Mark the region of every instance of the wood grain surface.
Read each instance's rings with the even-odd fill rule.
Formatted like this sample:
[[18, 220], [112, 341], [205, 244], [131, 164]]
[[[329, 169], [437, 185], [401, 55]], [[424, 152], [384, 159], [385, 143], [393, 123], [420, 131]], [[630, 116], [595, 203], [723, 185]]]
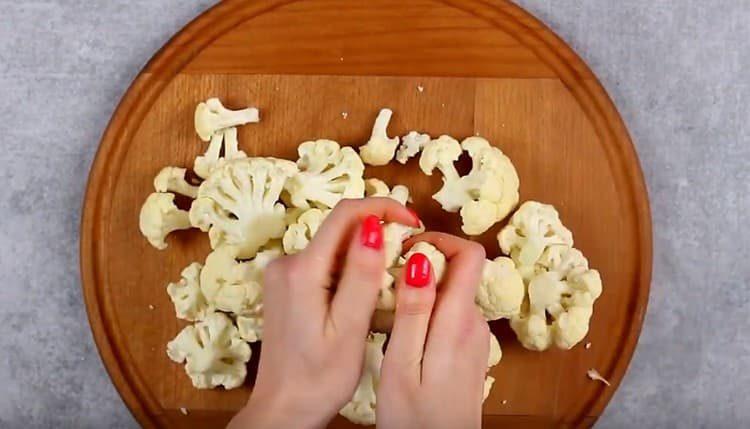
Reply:
[[[174, 364], [165, 355], [165, 345], [186, 324], [176, 319], [165, 288], [189, 262], [202, 261], [210, 250], [205, 235], [192, 230], [171, 235], [167, 251], [153, 250], [138, 232], [138, 212], [161, 166], [188, 166], [206, 147], [193, 132], [192, 113], [196, 103], [210, 96], [220, 97], [228, 107], [259, 106], [262, 122], [239, 129], [240, 147], [250, 155], [270, 155], [296, 159], [296, 147], [304, 140], [326, 137], [354, 146], [365, 143], [377, 111], [384, 106], [395, 110], [389, 132], [401, 135], [414, 128], [435, 135], [446, 133], [459, 138], [479, 133], [501, 148], [514, 162], [521, 180], [521, 199], [554, 203], [591, 265], [601, 271], [605, 290], [596, 305], [589, 336], [590, 350], [580, 345], [569, 351], [529, 352], [520, 347], [505, 321], [490, 324], [501, 341], [505, 357], [491, 372], [498, 380], [484, 407], [485, 427], [583, 427], [593, 425], [621, 381], [636, 344], [647, 302], [651, 269], [651, 236], [648, 200], [637, 157], [618, 112], [590, 70], [566, 45], [534, 18], [507, 1], [385, 1], [304, 0], [300, 1], [224, 1], [188, 25], [153, 58], [126, 93], [104, 135], [90, 175], [82, 223], [81, 264], [84, 295], [95, 339], [108, 371], [125, 402], [144, 427], [213, 427], [228, 420], [250, 395], [252, 374], [243, 389], [204, 391], [194, 390], [181, 365]], [[439, 188], [440, 178], [421, 175], [415, 161], [368, 169], [366, 174], [411, 187], [415, 206], [429, 229], [460, 233], [457, 215], [443, 212], [430, 196]], [[492, 257], [500, 254], [495, 237], [500, 225], [479, 238]], [[596, 368], [613, 383], [608, 388], [585, 377], [588, 368]], [[259, 346], [254, 344], [251, 375], [257, 362]], [[349, 423], [339, 417], [331, 426], [348, 427]]]

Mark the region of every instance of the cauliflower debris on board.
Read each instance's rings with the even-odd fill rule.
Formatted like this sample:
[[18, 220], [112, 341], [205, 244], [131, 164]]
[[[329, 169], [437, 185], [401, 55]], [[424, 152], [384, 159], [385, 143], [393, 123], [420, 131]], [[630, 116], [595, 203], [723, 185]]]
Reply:
[[374, 123], [371, 136], [368, 142], [359, 148], [361, 158], [364, 163], [375, 166], [382, 166], [388, 164], [393, 158], [397, 147], [399, 143], [399, 137], [388, 138], [386, 130], [391, 118], [393, 111], [387, 109], [381, 109]]
[[285, 188], [288, 193], [292, 205], [296, 207], [306, 209], [312, 206], [319, 208], [332, 208], [340, 201], [345, 198], [363, 198], [365, 185], [362, 176], [364, 172], [364, 166], [361, 159], [351, 147], [340, 147], [338, 143], [330, 140], [317, 140], [302, 143], [298, 148], [299, 159], [296, 163], [300, 170], [287, 183]]
[[247, 372], [246, 365], [250, 358], [251, 352], [249, 345], [239, 337], [238, 329], [232, 324], [231, 319], [222, 313], [211, 313], [202, 321], [186, 327], [171, 341], [167, 345], [167, 355], [174, 361], [178, 363], [186, 362], [185, 370], [195, 387], [201, 389], [213, 388], [219, 386], [223, 386], [227, 389], [232, 389], [240, 386], [244, 381]]
[[197, 196], [198, 186], [191, 185], [185, 178], [187, 170], [185, 168], [171, 167], [164, 167], [157, 175], [154, 180], [154, 187], [157, 192], [165, 193], [170, 192], [186, 196], [194, 199]]
[[199, 280], [202, 267], [200, 263], [194, 262], [186, 267], [181, 274], [181, 280], [176, 283], [170, 283], [167, 287], [167, 292], [174, 305], [176, 314], [178, 318], [190, 321], [203, 320], [206, 315], [212, 311], [207, 302], [201, 290]]
[[316, 208], [312, 208], [299, 215], [294, 223], [290, 224], [283, 237], [283, 246], [285, 254], [292, 254], [297, 253], [306, 248], [312, 238], [317, 232], [330, 210], [321, 210]]
[[[238, 149], [239, 144], [237, 138], [237, 128], [229, 128], [220, 133], [215, 135], [211, 138], [209, 146], [204, 155], [198, 156], [194, 162], [194, 171], [201, 178], [206, 179], [212, 172], [221, 167], [228, 161], [238, 159], [247, 158], [246, 153]], [[220, 157], [222, 144], [224, 149], [224, 155]]]
[[365, 359], [362, 374], [358, 385], [350, 402], [345, 405], [339, 412], [343, 416], [354, 423], [362, 425], [374, 425], [376, 422], [376, 406], [377, 400], [376, 395], [379, 385], [381, 368], [384, 355], [383, 348], [386, 338], [386, 334], [370, 333], [366, 341]]
[[[596, 270], [589, 269], [587, 260], [578, 250], [564, 245], [553, 245], [546, 250], [536, 265], [535, 273], [528, 282], [528, 292], [520, 314], [511, 318], [511, 326], [522, 345], [528, 349], [540, 351], [547, 349], [553, 343], [560, 349], [570, 349], [583, 339], [588, 332], [590, 319], [593, 313], [594, 302], [601, 295], [602, 287], [600, 275]], [[546, 321], [549, 314], [551, 322]]]
[[190, 210], [190, 222], [203, 231], [208, 231], [211, 245], [215, 249], [223, 245], [237, 246], [238, 250], [237, 258], [243, 259], [252, 258], [260, 248], [273, 239], [282, 238], [286, 230], [286, 208], [278, 201], [284, 185], [297, 170], [295, 164], [289, 161], [271, 158], [245, 158], [229, 162], [214, 172], [199, 187], [198, 197], [193, 203]]
[[559, 244], [573, 247], [573, 237], [571, 232], [562, 224], [557, 211], [553, 206], [533, 201], [527, 201], [514, 213], [507, 226], [502, 229], [498, 235], [498, 241], [503, 253], [510, 255], [525, 278], [533, 274], [530, 270], [549, 246]]
[[523, 281], [512, 260], [506, 257], [499, 257], [494, 260], [486, 260], [480, 285], [477, 292], [476, 301], [486, 319], [491, 321], [503, 318], [510, 318], [519, 313], [525, 294], [525, 289]]
[[152, 246], [160, 250], [166, 249], [167, 245], [165, 239], [167, 235], [174, 231], [188, 229], [192, 227], [187, 211], [181, 210], [175, 205], [174, 201], [175, 195], [171, 193], [165, 193], [155, 192], [148, 196], [141, 209], [139, 217], [139, 227], [142, 234], [149, 242]]
[[249, 123], [255, 123], [259, 122], [259, 112], [257, 108], [250, 107], [240, 110], [233, 111], [224, 107], [218, 98], [211, 98], [203, 102], [199, 103], [196, 108], [194, 116], [194, 126], [197, 133], [202, 140], [208, 142], [216, 134], [227, 128], [235, 127]]
[[592, 380], [601, 382], [607, 386], [611, 385], [609, 381], [603, 377], [601, 375], [597, 370], [592, 368], [587, 371], [587, 376]]
[[401, 143], [397, 150], [396, 157], [397, 161], [402, 164], [406, 164], [410, 158], [415, 156], [429, 143], [431, 139], [429, 135], [420, 133], [416, 131], [411, 131], [401, 139]]

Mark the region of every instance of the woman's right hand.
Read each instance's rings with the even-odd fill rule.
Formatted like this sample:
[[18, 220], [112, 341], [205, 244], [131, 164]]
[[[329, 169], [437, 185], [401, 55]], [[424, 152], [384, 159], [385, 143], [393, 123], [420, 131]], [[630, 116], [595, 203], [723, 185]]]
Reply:
[[448, 262], [445, 275], [438, 291], [430, 264], [424, 255], [416, 254], [409, 259], [397, 284], [397, 304], [393, 328], [382, 366], [377, 406], [377, 422], [379, 428], [479, 428], [481, 424], [483, 389], [489, 351], [489, 330], [474, 301], [485, 260], [485, 249], [479, 244], [446, 234], [429, 232], [412, 238], [405, 246], [421, 241], [429, 242], [445, 254]]

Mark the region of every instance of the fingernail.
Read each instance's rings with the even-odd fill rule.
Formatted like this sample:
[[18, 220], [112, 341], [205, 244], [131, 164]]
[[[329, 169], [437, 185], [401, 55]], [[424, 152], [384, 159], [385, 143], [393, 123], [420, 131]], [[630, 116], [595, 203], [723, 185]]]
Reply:
[[405, 282], [410, 286], [417, 288], [425, 287], [430, 283], [431, 277], [431, 265], [429, 260], [423, 253], [415, 253], [407, 260], [405, 271]]
[[378, 250], [382, 248], [383, 244], [383, 231], [379, 217], [372, 215], [368, 215], [363, 221], [361, 228], [361, 234], [360, 239], [362, 245]]
[[418, 226], [421, 224], [421, 221], [417, 213], [412, 209], [407, 207], [407, 209], [412, 216], [414, 220], [415, 225]]

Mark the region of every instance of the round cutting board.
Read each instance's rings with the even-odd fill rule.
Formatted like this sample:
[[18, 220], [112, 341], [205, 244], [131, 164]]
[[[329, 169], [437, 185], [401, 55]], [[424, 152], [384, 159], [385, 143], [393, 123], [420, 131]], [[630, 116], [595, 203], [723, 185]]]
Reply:
[[[94, 337], [113, 382], [138, 421], [145, 427], [218, 427], [243, 405], [251, 391], [259, 348], [256, 344], [246, 387], [231, 391], [194, 389], [181, 366], [168, 360], [164, 346], [186, 323], [177, 319], [164, 287], [191, 261], [203, 261], [209, 250], [205, 234], [192, 231], [171, 234], [167, 251], [152, 249], [138, 231], [138, 212], [159, 169], [168, 165], [189, 167], [206, 146], [194, 134], [192, 116], [196, 103], [214, 95], [231, 107], [259, 106], [262, 122], [239, 128], [240, 147], [250, 155], [296, 158], [296, 147], [304, 140], [324, 137], [355, 146], [366, 141], [376, 113], [383, 106], [395, 111], [389, 132], [399, 136], [414, 128], [434, 136], [446, 133], [461, 138], [479, 133], [498, 146], [513, 160], [521, 180], [521, 200], [537, 200], [555, 205], [574, 234], [575, 242], [602, 276], [605, 290], [596, 305], [589, 336], [571, 351], [530, 352], [521, 348], [504, 320], [490, 324], [502, 343], [505, 358], [491, 373], [498, 380], [484, 406], [485, 427], [576, 427], [593, 425], [620, 383], [635, 348], [647, 304], [652, 258], [648, 199], [637, 156], [621, 118], [599, 82], [582, 60], [538, 20], [508, 1], [456, 0], [375, 1], [317, 0], [239, 0], [220, 3], [184, 28], [148, 63], [123, 98], [104, 135], [90, 175], [82, 223], [81, 254], [83, 289]], [[459, 233], [458, 215], [443, 212], [430, 197], [440, 186], [440, 178], [423, 176], [415, 161], [368, 169], [366, 173], [409, 186], [414, 194], [414, 205], [429, 229]], [[495, 239], [500, 224], [479, 238], [492, 258], [500, 253]], [[595, 368], [613, 384], [609, 387], [585, 377], [589, 368]], [[350, 424], [338, 417], [331, 426], [346, 427]]]

